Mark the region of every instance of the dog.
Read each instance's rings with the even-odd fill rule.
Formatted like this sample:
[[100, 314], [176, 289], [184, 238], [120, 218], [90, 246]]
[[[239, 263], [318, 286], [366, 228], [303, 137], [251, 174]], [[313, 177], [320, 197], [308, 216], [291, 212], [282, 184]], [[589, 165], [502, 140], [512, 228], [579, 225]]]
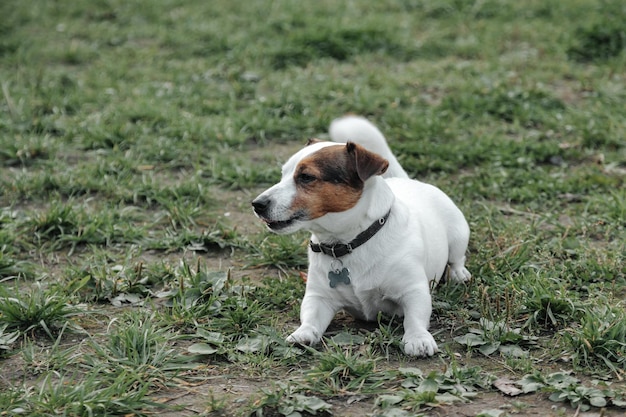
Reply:
[[470, 229], [461, 211], [444, 192], [434, 186], [410, 178], [392, 153], [383, 134], [366, 119], [354, 115], [332, 121], [329, 131], [332, 142], [313, 139], [282, 166], [282, 179], [252, 201], [253, 211], [273, 233], [284, 234], [305, 230], [311, 232], [308, 254], [309, 262], [308, 277], [300, 314], [301, 324], [287, 339], [289, 343], [310, 345], [319, 342], [336, 313], [342, 309], [360, 320], [375, 321], [380, 312], [403, 317], [403, 351], [410, 356], [433, 356], [438, 350], [437, 343], [428, 330], [432, 308], [430, 289], [446, 272], [449, 279], [458, 282], [468, 281], [472, 276], [465, 266]]

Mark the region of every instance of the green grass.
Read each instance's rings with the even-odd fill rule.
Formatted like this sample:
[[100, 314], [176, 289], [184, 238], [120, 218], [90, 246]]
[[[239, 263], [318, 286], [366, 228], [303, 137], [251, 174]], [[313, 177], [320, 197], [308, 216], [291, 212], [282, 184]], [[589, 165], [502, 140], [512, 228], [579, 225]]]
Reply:
[[7, 285], [0, 287], [0, 324], [6, 325], [7, 329], [17, 329], [25, 333], [35, 330], [42, 330], [51, 337], [54, 330], [64, 328], [71, 320], [72, 316], [80, 315], [82, 310], [71, 304], [69, 298], [64, 294], [54, 290], [46, 290], [37, 285], [28, 291], [20, 290], [16, 287], [11, 288]]
[[[151, 415], [167, 409], [181, 415], [397, 415], [426, 414], [434, 407], [451, 416], [470, 404], [476, 415], [491, 415], [504, 401], [510, 407], [497, 412], [522, 415], [529, 406], [556, 415], [574, 414], [576, 408], [607, 407], [606, 415], [620, 415], [624, 406], [626, 201], [626, 108], [626, 8], [618, 0], [526, 1], [395, 0], [354, 2], [226, 1], [8, 1], [0, 3], [0, 367], [0, 409], [16, 415]], [[432, 329], [443, 353], [432, 359], [407, 359], [401, 352], [402, 320], [381, 316], [377, 323], [365, 324], [338, 315], [321, 346], [314, 350], [288, 346], [283, 339], [297, 325], [306, 265], [306, 235], [269, 235], [251, 213], [248, 201], [280, 177], [280, 164], [311, 137], [326, 138], [329, 121], [348, 112], [368, 116], [383, 132], [410, 175], [441, 187], [465, 213], [472, 230], [468, 261], [474, 279], [466, 285], [443, 284], [435, 291]], [[494, 401], [493, 378], [507, 378], [528, 394]]]

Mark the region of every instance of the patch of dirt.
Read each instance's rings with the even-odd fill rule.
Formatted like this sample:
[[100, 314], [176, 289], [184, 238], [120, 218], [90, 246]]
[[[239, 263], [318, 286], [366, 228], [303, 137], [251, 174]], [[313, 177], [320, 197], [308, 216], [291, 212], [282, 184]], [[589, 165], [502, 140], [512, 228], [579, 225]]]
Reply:
[[248, 236], [262, 233], [265, 229], [261, 221], [257, 219], [253, 213], [251, 204], [250, 203], [259, 193], [263, 191], [263, 187], [255, 190], [239, 190], [235, 191], [219, 189], [213, 191], [219, 202], [218, 204], [220, 208], [214, 212], [218, 221], [220, 220], [235, 227], [238, 233]]
[[[242, 416], [244, 410], [248, 409], [252, 402], [262, 397], [262, 389], [271, 387], [274, 381], [263, 378], [250, 378], [233, 375], [214, 375], [205, 377], [205, 381], [158, 393], [154, 398], [156, 402], [183, 408], [174, 410], [160, 412], [159, 416], [172, 417], [193, 416], [214, 411], [209, 415], [224, 416]], [[616, 409], [594, 409], [584, 412], [564, 404], [550, 401], [545, 394], [530, 394], [512, 397], [496, 392], [482, 392], [473, 401], [422, 408], [418, 413], [433, 417], [472, 417], [493, 410], [501, 411], [503, 416], [507, 415], [523, 417], [624, 417], [623, 411]], [[382, 409], [374, 405], [375, 396], [371, 395], [348, 394], [323, 399], [332, 405], [332, 416], [357, 417], [382, 415]]]

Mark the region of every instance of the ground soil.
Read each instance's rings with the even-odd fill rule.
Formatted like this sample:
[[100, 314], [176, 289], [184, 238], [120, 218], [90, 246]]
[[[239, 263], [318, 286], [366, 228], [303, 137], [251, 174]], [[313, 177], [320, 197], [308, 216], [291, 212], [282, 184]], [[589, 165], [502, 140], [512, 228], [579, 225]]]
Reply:
[[[205, 363], [191, 374], [181, 375], [175, 388], [163, 387], [153, 394], [153, 399], [159, 403], [183, 407], [174, 411], [163, 411], [158, 414], [166, 417], [202, 415], [206, 413], [217, 416], [238, 416], [274, 382], [285, 379], [285, 375], [261, 377], [252, 376], [235, 365]], [[501, 410], [503, 415], [556, 417], [567, 416], [577, 417], [624, 416], [624, 411], [617, 409], [596, 409], [586, 412], [572, 408], [564, 404], [550, 401], [545, 394], [533, 394], [510, 397], [499, 392], [495, 390], [481, 393], [472, 402], [444, 405], [423, 410], [424, 415], [437, 417], [476, 416], [489, 410]], [[216, 214], [219, 220], [236, 226], [239, 233], [244, 235], [262, 233], [264, 228], [254, 216], [250, 208], [250, 202], [262, 189], [247, 191], [232, 191], [215, 188], [210, 190], [219, 202]], [[176, 262], [182, 259], [195, 262], [199, 258], [213, 270], [231, 270], [235, 279], [245, 276], [251, 279], [266, 277], [278, 271], [246, 269], [241, 259], [229, 251], [200, 253], [190, 251], [166, 254], [148, 251], [141, 254], [138, 259], [148, 263], [158, 260]], [[19, 353], [2, 360], [2, 371], [0, 375], [0, 389], [20, 382], [29, 385], [36, 384], [38, 375], [46, 369], [37, 370], [35, 363], [28, 367]], [[361, 417], [381, 412], [373, 404], [373, 397], [348, 394], [344, 397], [338, 396], [326, 400], [333, 405], [333, 416]], [[423, 369], [438, 369], [441, 365], [441, 358], [411, 360], [409, 365]], [[41, 260], [49, 266], [51, 275], [60, 270], [63, 260], [57, 257], [53, 260]], [[81, 336], [69, 335], [62, 343], [69, 346], [80, 342]], [[507, 374], [507, 369], [493, 370], [493, 362], [486, 368], [502, 377]], [[297, 148], [280, 146], [281, 156], [287, 156]], [[104, 320], [92, 322], [93, 326], [105, 328], [108, 323]], [[407, 363], [388, 362], [384, 367], [407, 366]], [[337, 327], [340, 321], [343, 327], [349, 319], [338, 317], [333, 324]], [[224, 404], [225, 408], [212, 412], [212, 404]], [[362, 323], [354, 322], [354, 326], [372, 327]], [[40, 348], [44, 353], [47, 345], [42, 342]], [[97, 333], [99, 329], [93, 328], [90, 332]], [[251, 159], [259, 158], [251, 153]], [[180, 350], [187, 348], [181, 343]], [[509, 375], [513, 380], [518, 376]]]

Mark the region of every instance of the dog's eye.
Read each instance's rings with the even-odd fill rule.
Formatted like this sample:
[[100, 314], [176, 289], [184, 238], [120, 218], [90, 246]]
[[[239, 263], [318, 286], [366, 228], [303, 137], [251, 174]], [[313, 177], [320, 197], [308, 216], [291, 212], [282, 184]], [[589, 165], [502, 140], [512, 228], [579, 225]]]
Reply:
[[298, 182], [303, 184], [307, 184], [311, 183], [316, 180], [316, 177], [306, 173], [300, 173], [297, 178]]

